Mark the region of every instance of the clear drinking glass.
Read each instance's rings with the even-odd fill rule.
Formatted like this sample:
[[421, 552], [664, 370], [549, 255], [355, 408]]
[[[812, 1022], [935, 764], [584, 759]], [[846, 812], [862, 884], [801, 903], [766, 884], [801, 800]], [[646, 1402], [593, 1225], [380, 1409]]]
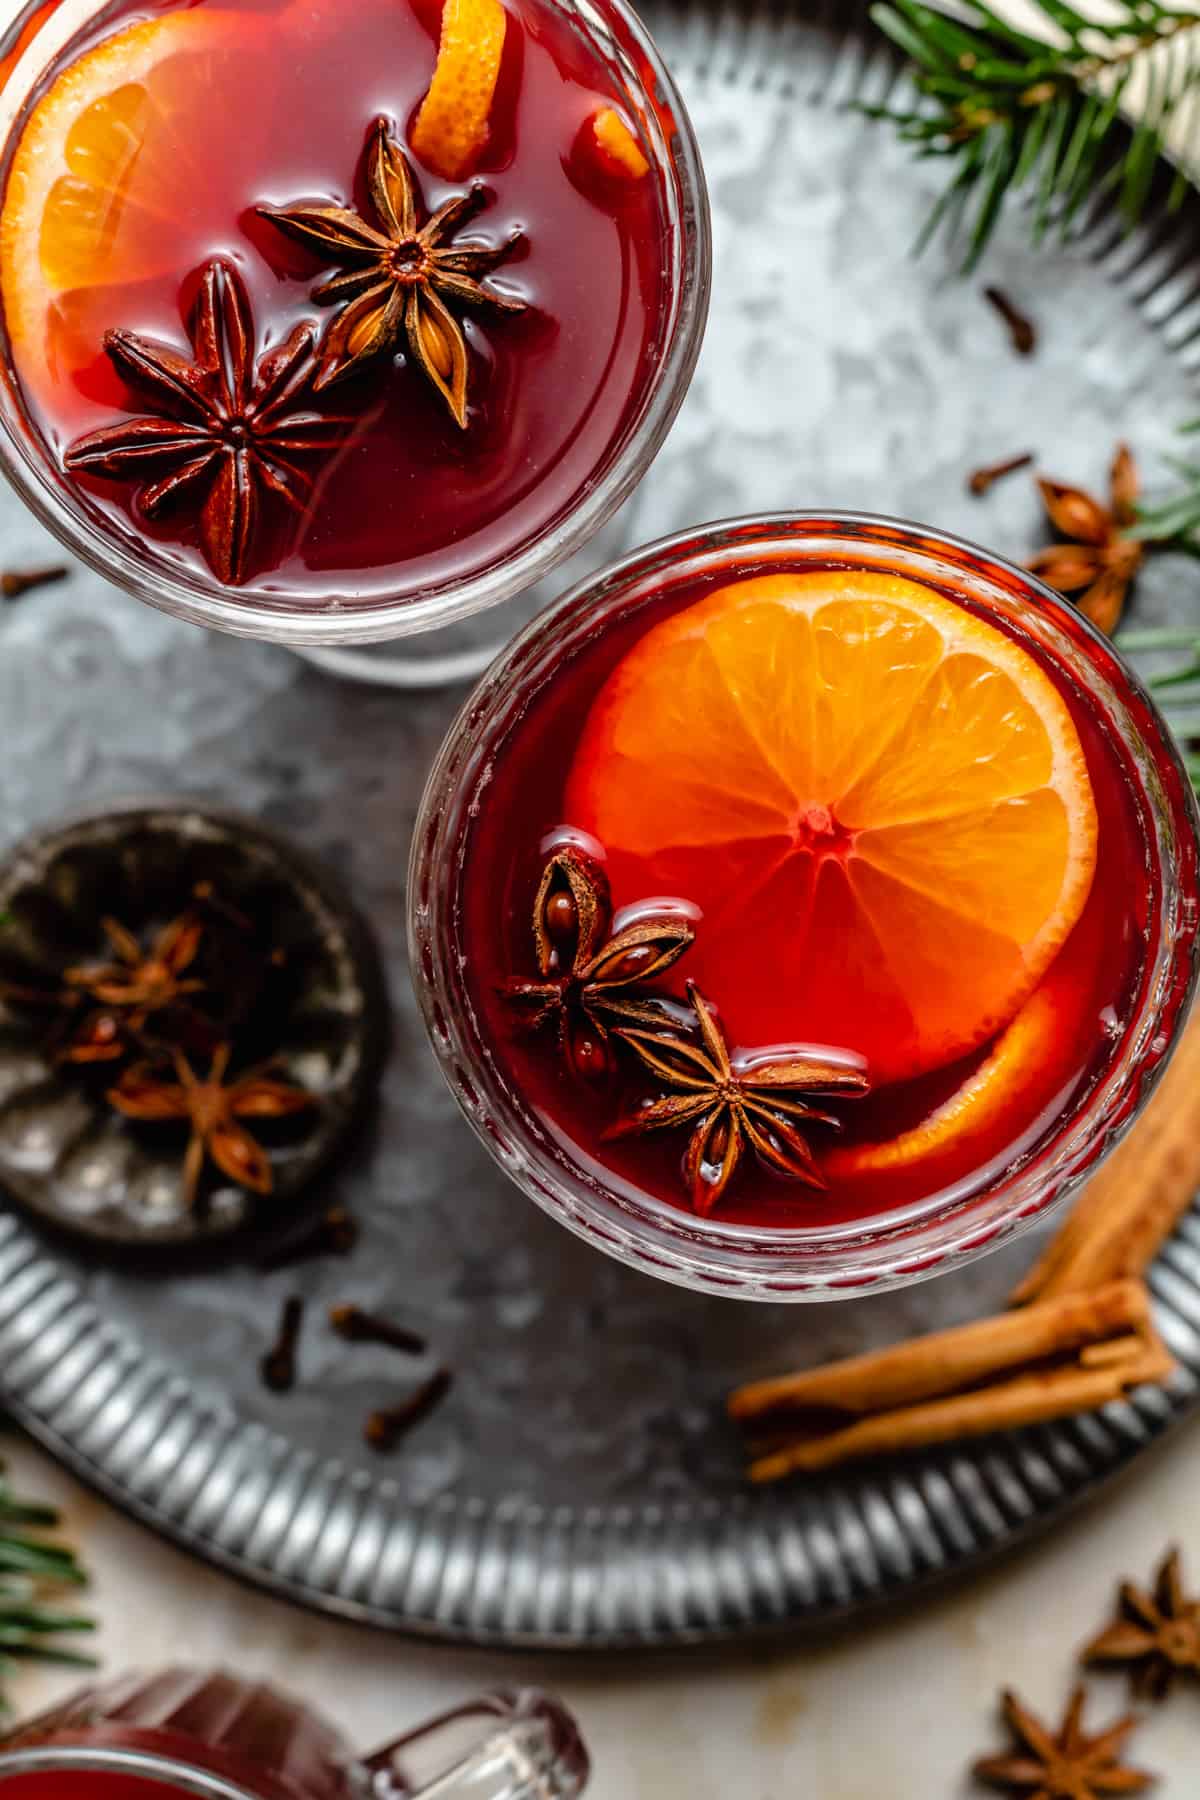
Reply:
[[[1136, 1120], [1166, 1065], [1190, 1005], [1197, 974], [1198, 821], [1196, 803], [1167, 728], [1134, 671], [1079, 612], [1019, 568], [969, 544], [918, 526], [859, 514], [754, 517], [711, 525], [645, 547], [568, 593], [536, 619], [494, 664], [451, 728], [428, 783], [414, 833], [409, 885], [410, 964], [431, 1042], [460, 1106], [486, 1148], [528, 1197], [583, 1238], [623, 1262], [678, 1284], [746, 1299], [808, 1301], [903, 1285], [937, 1274], [990, 1250], [1067, 1201]], [[558, 1136], [546, 1130], [507, 1079], [472, 1003], [467, 976], [472, 947], [461, 940], [463, 851], [474, 811], [487, 808], [490, 769], [532, 699], [604, 628], [678, 584], [727, 580], [776, 567], [876, 570], [912, 578], [992, 612], [1044, 648], [1100, 701], [1105, 724], [1123, 741], [1136, 776], [1162, 879], [1146, 950], [1146, 977], [1122, 1047], [1102, 1078], [1019, 1165], [968, 1199], [937, 1197], [885, 1214], [827, 1228], [746, 1226], [697, 1216], [605, 1183], [602, 1172], [581, 1166]]]
[[[690, 384], [707, 317], [711, 265], [708, 202], [700, 156], [686, 108], [651, 37], [627, 0], [548, 0], [607, 67], [641, 136], [659, 192], [664, 229], [665, 307], [640, 390], [595, 468], [566, 505], [499, 561], [431, 585], [395, 589], [364, 604], [351, 592], [332, 591], [301, 603], [228, 589], [206, 570], [187, 570], [163, 555], [153, 542], [122, 535], [53, 465], [28, 416], [7, 356], [0, 357], [0, 468], [42, 522], [83, 561], [142, 601], [194, 623], [295, 648], [326, 646], [332, 671], [401, 686], [437, 685], [478, 671], [486, 657], [456, 646], [425, 661], [392, 656], [374, 675], [347, 647], [404, 638], [452, 624], [522, 593], [573, 554], [606, 522], [639, 483], [661, 446]], [[0, 142], [7, 146], [48, 69], [83, 28], [104, 11], [105, 0], [0, 0]]]
[[572, 1800], [586, 1788], [589, 1763], [574, 1721], [559, 1703], [533, 1690], [491, 1693], [407, 1732], [368, 1756], [356, 1756], [333, 1725], [292, 1697], [230, 1674], [176, 1668], [87, 1688], [0, 1739], [0, 1800]]

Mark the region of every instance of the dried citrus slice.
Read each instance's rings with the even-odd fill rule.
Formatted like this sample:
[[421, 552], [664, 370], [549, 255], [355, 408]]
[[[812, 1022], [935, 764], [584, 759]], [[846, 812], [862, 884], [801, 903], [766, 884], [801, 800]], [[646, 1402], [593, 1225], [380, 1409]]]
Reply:
[[446, 0], [442, 18], [439, 48], [435, 70], [412, 131], [411, 148], [426, 166], [446, 180], [459, 180], [472, 170], [487, 142], [493, 98], [500, 71], [507, 21], [501, 0]]
[[613, 107], [605, 107], [596, 113], [591, 121], [594, 137], [605, 168], [625, 179], [640, 179], [649, 172], [650, 164], [629, 125]]
[[589, 714], [568, 782], [568, 816], [604, 843], [619, 896], [676, 893], [695, 901], [705, 914], [688, 969], [744, 1047], [794, 1040], [847, 1046], [866, 1056], [875, 1082], [905, 1078], [949, 1063], [980, 1045], [1010, 1021], [1042, 977], [1082, 911], [1094, 873], [1097, 821], [1085, 757], [1067, 705], [1038, 661], [999, 630], [917, 583], [878, 573], [809, 572], [752, 579], [720, 589], [651, 629], [610, 676]]
[[29, 115], [12, 161], [0, 221], [0, 274], [9, 340], [24, 375], [24, 360], [45, 361], [52, 312], [62, 295], [106, 284], [129, 285], [179, 265], [171, 226], [188, 214], [189, 200], [206, 177], [195, 146], [206, 140], [198, 125], [221, 106], [222, 72], [245, 45], [245, 28], [236, 15], [208, 8], [146, 19], [104, 40], [60, 72]]

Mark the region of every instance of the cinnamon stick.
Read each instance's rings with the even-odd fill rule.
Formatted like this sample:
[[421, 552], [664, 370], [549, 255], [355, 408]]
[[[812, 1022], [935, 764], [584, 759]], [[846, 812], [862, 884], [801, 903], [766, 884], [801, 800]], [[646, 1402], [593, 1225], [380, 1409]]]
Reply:
[[1200, 1011], [1196, 1011], [1184, 1029], [1171, 1064], [1142, 1119], [1086, 1187], [1071, 1216], [1036, 1265], [1012, 1293], [1011, 1304], [1017, 1306], [1143, 1274], [1189, 1208], [1200, 1184]]
[[956, 1395], [862, 1419], [843, 1429], [792, 1443], [750, 1463], [749, 1478], [760, 1485], [797, 1473], [826, 1470], [846, 1463], [1016, 1429], [1096, 1409], [1122, 1397], [1130, 1387], [1166, 1378], [1173, 1366], [1171, 1357], [1157, 1341], [1148, 1341], [1136, 1361], [1099, 1369], [1064, 1368], [1027, 1374], [976, 1392]]
[[1010, 1312], [912, 1340], [894, 1347], [741, 1388], [729, 1398], [729, 1416], [744, 1424], [775, 1412], [831, 1412], [848, 1416], [878, 1414], [952, 1394], [1024, 1367], [1132, 1336], [1142, 1345], [1153, 1333], [1148, 1296], [1141, 1282], [1121, 1280], [1090, 1293], [1062, 1295], [1019, 1312]]

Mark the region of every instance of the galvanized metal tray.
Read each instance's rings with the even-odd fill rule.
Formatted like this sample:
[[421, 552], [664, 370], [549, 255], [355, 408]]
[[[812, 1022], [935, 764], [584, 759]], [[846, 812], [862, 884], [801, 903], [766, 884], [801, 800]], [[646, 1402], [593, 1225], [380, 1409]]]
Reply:
[[[1200, 1385], [1200, 1216], [1186, 1223], [1153, 1272], [1164, 1331], [1183, 1364], [1169, 1391], [1149, 1390], [1099, 1416], [757, 1497], [746, 1494], [719, 1402], [736, 1380], [886, 1341], [998, 1305], [1029, 1243], [927, 1286], [872, 1301], [809, 1309], [754, 1307], [674, 1291], [597, 1256], [529, 1206], [478, 1150], [442, 1084], [420, 1030], [404, 964], [404, 866], [423, 775], [460, 694], [405, 695], [346, 686], [271, 648], [201, 634], [136, 605], [83, 572], [0, 620], [0, 817], [5, 840], [79, 805], [145, 790], [211, 799], [258, 815], [340, 869], [381, 938], [396, 1027], [379, 1115], [318, 1199], [347, 1203], [365, 1225], [355, 1257], [266, 1276], [239, 1260], [148, 1275], [47, 1238], [12, 1204], [0, 1211], [0, 1395], [34, 1434], [125, 1509], [232, 1572], [312, 1606], [389, 1628], [506, 1645], [672, 1645], [844, 1615], [969, 1565], [1042, 1524], [1129, 1463], [1190, 1408]], [[588, 560], [710, 516], [790, 505], [866, 507], [921, 518], [1022, 555], [1042, 529], [1033, 484], [1016, 477], [982, 504], [963, 491], [969, 465], [1026, 448], [1060, 476], [1098, 485], [1118, 433], [1151, 464], [1197, 404], [1190, 390], [1200, 353], [1200, 206], [1125, 238], [1111, 216], [1092, 217], [1069, 248], [1029, 251], [1019, 219], [1002, 230], [988, 271], [1038, 318], [1040, 349], [1021, 362], [977, 288], [907, 254], [937, 179], [849, 106], [884, 94], [896, 68], [854, 5], [722, 11], [656, 3], [650, 16], [679, 71], [706, 153], [717, 228], [713, 322], [696, 384], [658, 466]], [[459, 1376], [449, 1402], [387, 1463], [362, 1445], [360, 1419], [402, 1383], [392, 1352], [345, 1346], [319, 1324], [328, 1304], [350, 1298], [393, 1312], [426, 1335]], [[312, 1302], [295, 1392], [268, 1396], [253, 1373], [285, 1293], [299, 1290]], [[1158, 562], [1140, 583], [1142, 620], [1200, 620], [1195, 567]], [[5, 561], [33, 560], [46, 546], [14, 500], [0, 501]]]

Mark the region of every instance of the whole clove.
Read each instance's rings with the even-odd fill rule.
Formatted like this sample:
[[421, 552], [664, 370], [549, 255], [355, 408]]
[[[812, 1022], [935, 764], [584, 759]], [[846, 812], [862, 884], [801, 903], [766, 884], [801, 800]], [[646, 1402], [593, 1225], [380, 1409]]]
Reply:
[[70, 575], [71, 571], [67, 566], [47, 566], [27, 569], [0, 572], [0, 596], [9, 601], [13, 601], [34, 590], [62, 581]]
[[343, 1206], [334, 1206], [267, 1249], [259, 1259], [257, 1267], [266, 1274], [325, 1256], [348, 1256], [356, 1246], [359, 1236], [358, 1224]]
[[970, 493], [978, 497], [984, 497], [996, 482], [1015, 472], [1030, 466], [1035, 460], [1032, 453], [1021, 453], [997, 462], [979, 467], [969, 473], [967, 480], [967, 486]]
[[384, 1345], [414, 1356], [424, 1355], [428, 1349], [427, 1341], [414, 1331], [374, 1314], [352, 1303], [332, 1306], [329, 1314], [330, 1324], [336, 1333], [349, 1342]]
[[305, 1307], [303, 1299], [294, 1295], [285, 1299], [282, 1307], [276, 1341], [260, 1361], [260, 1372], [264, 1385], [273, 1392], [282, 1393], [290, 1391], [294, 1387], [296, 1378], [296, 1355]]
[[1007, 326], [1013, 348], [1020, 356], [1029, 356], [1035, 351], [1037, 344], [1037, 332], [1034, 323], [1023, 313], [1003, 290], [993, 285], [984, 289], [984, 296]]
[[368, 1417], [364, 1429], [365, 1442], [379, 1453], [388, 1453], [413, 1429], [440, 1405], [451, 1390], [453, 1379], [451, 1372], [444, 1367], [439, 1369], [403, 1402], [393, 1408], [377, 1410]]

